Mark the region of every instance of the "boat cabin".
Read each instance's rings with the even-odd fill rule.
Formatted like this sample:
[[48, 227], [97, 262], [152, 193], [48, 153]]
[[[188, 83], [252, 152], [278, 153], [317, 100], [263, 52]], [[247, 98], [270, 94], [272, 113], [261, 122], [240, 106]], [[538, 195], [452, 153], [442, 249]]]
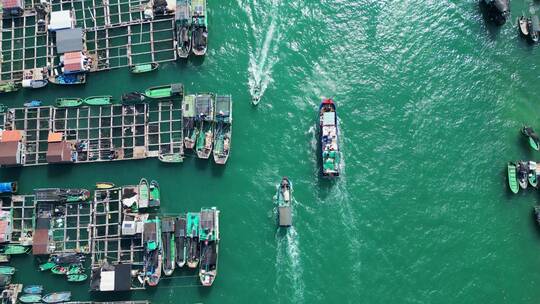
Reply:
[[124, 217], [122, 224], [122, 235], [130, 236], [134, 236], [134, 235], [143, 233], [144, 229], [144, 221], [148, 218], [148, 214], [125, 214]]

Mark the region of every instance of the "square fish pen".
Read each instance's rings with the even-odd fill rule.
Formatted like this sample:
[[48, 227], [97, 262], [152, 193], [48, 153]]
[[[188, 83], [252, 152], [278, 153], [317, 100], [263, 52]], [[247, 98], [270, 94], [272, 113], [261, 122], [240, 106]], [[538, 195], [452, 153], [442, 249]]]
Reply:
[[9, 196], [1, 197], [1, 205], [0, 209], [4, 211], [10, 211], [12, 215], [12, 230], [11, 241], [10, 243], [26, 245], [30, 245], [32, 240], [32, 233], [34, 229], [35, 215], [34, 217], [35, 204], [34, 195], [13, 195]]
[[169, 153], [184, 155], [183, 144], [183, 132], [182, 109], [182, 99], [172, 99], [168, 102], [161, 102], [157, 104], [149, 104], [148, 115], [147, 140], [148, 146], [148, 156], [157, 156], [160, 154], [171, 154]]

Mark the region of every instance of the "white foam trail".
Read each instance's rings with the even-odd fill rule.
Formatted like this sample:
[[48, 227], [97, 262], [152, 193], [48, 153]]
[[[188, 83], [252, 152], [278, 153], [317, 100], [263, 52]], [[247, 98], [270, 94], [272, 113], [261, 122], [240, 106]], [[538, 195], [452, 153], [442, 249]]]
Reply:
[[[276, 233], [277, 247], [276, 263], [277, 273], [277, 283], [278, 293], [280, 286], [284, 285], [292, 288], [292, 296], [289, 300], [293, 303], [300, 303], [304, 302], [304, 293], [303, 270], [301, 260], [301, 254], [299, 244], [299, 237], [293, 225], [287, 229], [286, 235], [283, 237]], [[290, 290], [288, 287], [286, 290]]]

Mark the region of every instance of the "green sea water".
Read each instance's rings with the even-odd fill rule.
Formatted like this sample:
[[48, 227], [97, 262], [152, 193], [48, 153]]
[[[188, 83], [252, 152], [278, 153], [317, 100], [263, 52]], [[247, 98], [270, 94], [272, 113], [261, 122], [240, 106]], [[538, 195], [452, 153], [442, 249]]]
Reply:
[[[512, 16], [507, 24], [501, 27], [487, 25], [476, 1], [391, 1], [209, 0], [209, 50], [206, 58], [165, 64], [154, 74], [132, 75], [125, 69], [91, 74], [85, 87], [67, 88], [49, 85], [46, 89], [1, 96], [0, 102], [14, 107], [29, 99], [41, 99], [50, 105], [56, 97], [110, 94], [118, 97], [121, 93], [173, 82], [183, 82], [189, 92], [214, 92], [234, 96], [232, 154], [226, 167], [189, 157], [182, 165], [164, 165], [155, 159], [109, 163], [3, 169], [0, 173], [3, 180], [19, 180], [21, 194], [39, 187], [91, 187], [97, 181], [111, 181], [119, 185], [136, 183], [142, 176], [160, 181], [162, 189], [162, 213], [172, 213], [198, 210], [203, 206], [217, 206], [221, 211], [221, 238], [218, 276], [212, 288], [200, 288], [194, 272], [177, 271], [174, 278], [163, 279], [157, 288], [126, 294], [89, 296], [87, 284], [71, 285], [49, 274], [38, 273], [31, 258], [14, 258], [12, 264], [19, 268], [14, 281], [43, 284], [48, 291], [73, 290], [75, 300], [148, 299], [154, 303], [532, 303], [540, 297], [540, 234], [531, 215], [539, 194], [531, 190], [509, 195], [505, 174], [507, 160], [538, 159], [539, 155], [530, 151], [518, 131], [524, 123], [540, 129], [539, 87], [540, 50], [519, 37], [515, 19], [528, 9], [528, 2], [512, 1]], [[342, 176], [334, 182], [324, 181], [318, 176], [316, 126], [318, 105], [322, 97], [333, 97], [338, 105], [344, 166]], [[287, 231], [277, 230], [272, 199], [276, 184], [284, 174], [295, 183], [294, 226]], [[258, 108], [251, 106], [250, 101], [256, 85], [264, 91]]]

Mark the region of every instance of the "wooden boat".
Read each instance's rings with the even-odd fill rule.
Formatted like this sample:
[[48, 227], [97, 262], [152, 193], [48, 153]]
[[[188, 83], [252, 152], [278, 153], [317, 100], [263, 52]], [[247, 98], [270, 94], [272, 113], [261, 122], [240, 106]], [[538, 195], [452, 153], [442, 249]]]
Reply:
[[187, 58], [191, 51], [191, 8], [189, 0], [176, 0], [175, 21], [175, 31], [176, 49], [177, 55], [181, 58]]
[[23, 106], [26, 107], [38, 107], [42, 105], [42, 101], [38, 100], [32, 100], [32, 101], [24, 103]]
[[518, 20], [518, 27], [520, 31], [520, 32], [523, 36], [527, 36], [529, 35], [528, 24], [528, 18], [524, 17], [526, 16], [520, 16]]
[[24, 294], [19, 297], [19, 301], [22, 303], [37, 303], [41, 302], [42, 298], [40, 294]]
[[86, 83], [86, 74], [84, 73], [79, 73], [77, 74], [63, 74], [55, 76], [49, 78], [49, 82], [54, 84], [61, 85], [81, 85]]
[[42, 300], [45, 303], [57, 303], [69, 301], [71, 298], [71, 292], [67, 291], [65, 292], [57, 292], [48, 294], [43, 297]]
[[137, 92], [132, 92], [124, 94], [121, 96], [121, 100], [123, 104], [136, 104], [144, 102], [146, 98], [143, 93]]
[[195, 104], [196, 108], [195, 109], [198, 114], [196, 118], [196, 127], [197, 131], [196, 147], [197, 157], [203, 159], [208, 159], [212, 153], [213, 145], [215, 122], [214, 124], [215, 106], [215, 96], [212, 94], [200, 94], [202, 95], [197, 95]]
[[274, 198], [278, 209], [278, 218], [279, 226], [284, 227], [288, 227], [292, 225], [292, 208], [291, 204], [292, 200], [293, 186], [291, 181], [287, 177], [283, 177], [281, 181], [277, 186], [277, 190]]
[[162, 250], [161, 233], [161, 226], [159, 218], [145, 221], [144, 226], [143, 241], [145, 246], [144, 259], [144, 281], [150, 286], [157, 286], [161, 277]]
[[160, 205], [160, 189], [159, 184], [157, 181], [153, 180], [150, 182], [149, 191], [149, 207], [159, 207]]
[[29, 285], [25, 287], [24, 287], [23, 291], [28, 294], [41, 294], [43, 291], [43, 286], [41, 285]]
[[82, 103], [82, 99], [80, 98], [58, 98], [56, 101], [56, 107], [77, 107], [81, 105]]
[[224, 164], [227, 162], [229, 155], [231, 146], [232, 134], [232, 101], [231, 96], [217, 96], [216, 101], [216, 123], [214, 139], [214, 146], [213, 153], [215, 164]]
[[319, 132], [322, 155], [321, 162], [321, 171], [323, 177], [336, 177], [340, 175], [340, 161], [339, 138], [339, 133], [337, 115], [335, 103], [332, 99], [324, 99], [319, 108]]
[[130, 68], [130, 72], [134, 74], [138, 74], [150, 72], [155, 70], [158, 69], [159, 65], [159, 63], [155, 62], [150, 62], [152, 63], [147, 63], [131, 65]]
[[206, 13], [206, 0], [191, 0], [192, 20], [192, 51], [195, 55], [199, 56], [203, 56], [207, 53], [208, 37], [207, 18]]
[[147, 180], [144, 178], [142, 178], [139, 183], [138, 190], [139, 197], [138, 198], [138, 207], [141, 208], [147, 208], [149, 205], [149, 186]]
[[49, 82], [47, 79], [34, 80], [28, 79], [26, 79], [22, 81], [22, 87], [25, 88], [29, 88], [36, 89], [45, 87]]
[[58, 275], [65, 275], [67, 273], [68, 269], [69, 268], [59, 265], [55, 265], [51, 270], [52, 273]]
[[102, 190], [114, 188], [115, 186], [115, 184], [110, 182], [100, 182], [96, 183], [96, 189]]
[[166, 154], [160, 154], [159, 153], [158, 158], [161, 162], [168, 163], [182, 163], [183, 161], [183, 156], [179, 153], [170, 153]]
[[29, 247], [25, 247], [25, 246], [9, 244], [4, 247], [2, 253], [6, 255], [14, 255], [25, 254], [29, 253], [30, 249]]
[[530, 146], [532, 149], [537, 151], [540, 150], [540, 138], [534, 131], [531, 127], [525, 126], [524, 126], [521, 131], [523, 135], [524, 135], [528, 138], [528, 142]]
[[0, 93], [6, 93], [15, 92], [19, 90], [20, 89], [20, 85], [12, 81], [7, 81], [9, 82], [0, 82]]
[[0, 183], [0, 193], [16, 193], [18, 189], [18, 185], [17, 182], [3, 182], [5, 183]]
[[517, 165], [517, 179], [519, 184], [522, 189], [526, 189], [528, 185], [528, 167], [527, 163], [519, 161]]
[[7, 275], [13, 275], [15, 273], [16, 269], [14, 267], [8, 266], [0, 266], [0, 274]]
[[187, 257], [187, 264], [189, 268], [195, 268], [198, 266], [200, 257], [199, 254], [199, 224], [200, 214], [198, 213], [189, 212], [187, 215], [187, 223], [186, 227], [187, 241], [187, 250], [188, 248]]
[[165, 276], [170, 276], [174, 272], [175, 266], [175, 248], [175, 222], [174, 218], [163, 218], [162, 221], [161, 234], [163, 246], [163, 263], [162, 261], [163, 272]]
[[93, 106], [111, 105], [113, 97], [109, 95], [103, 95], [105, 96], [94, 96], [85, 98], [82, 102], [86, 105]]
[[200, 281], [203, 286], [211, 286], [216, 278], [218, 263], [219, 227], [219, 211], [214, 207], [212, 208], [202, 208], [200, 214], [200, 230], [199, 235], [201, 244], [200, 255], [200, 262], [199, 275]]
[[154, 99], [169, 98], [175, 96], [182, 96], [183, 94], [183, 85], [179, 83], [175, 83], [177, 84], [172, 84], [160, 86], [153, 87], [146, 89], [144, 95], [148, 98]]
[[528, 179], [529, 185], [530, 185], [535, 188], [537, 187], [538, 181], [537, 170], [537, 166], [536, 162], [530, 161], [528, 163]]
[[183, 126], [184, 142], [184, 146], [188, 149], [193, 149], [195, 145], [197, 136], [196, 122], [196, 118], [195, 105], [196, 95], [186, 95], [183, 100], [183, 113], [182, 111], [183, 119]]
[[88, 276], [86, 274], [82, 273], [77, 273], [79, 274], [71, 274], [67, 275], [67, 281], [70, 282], [82, 282], [86, 280]]
[[57, 265], [54, 262], [50, 261], [47, 262], [40, 265], [39, 266], [39, 270], [41, 271], [45, 271], [50, 270]]
[[176, 265], [181, 268], [185, 265], [187, 258], [187, 252], [186, 229], [186, 219], [185, 215], [180, 215], [177, 219], [175, 223], [175, 239]]

